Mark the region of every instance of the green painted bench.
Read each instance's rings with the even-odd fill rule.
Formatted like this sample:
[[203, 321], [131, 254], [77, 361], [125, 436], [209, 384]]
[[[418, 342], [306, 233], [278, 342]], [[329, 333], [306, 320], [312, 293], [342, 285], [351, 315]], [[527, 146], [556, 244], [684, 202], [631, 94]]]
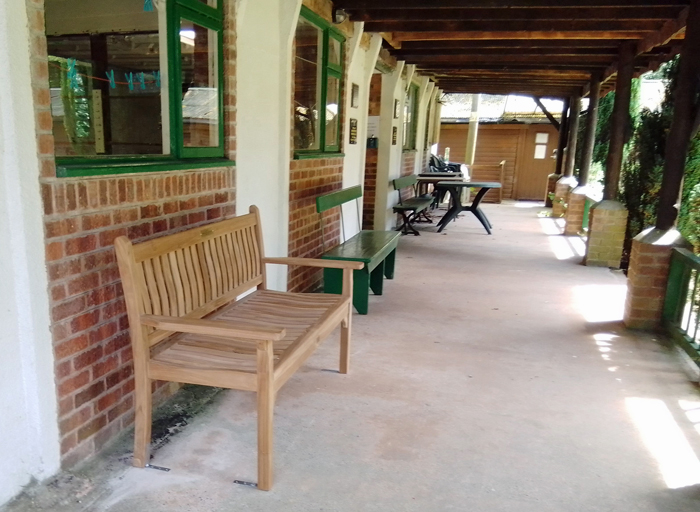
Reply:
[[[421, 234], [414, 228], [413, 224], [422, 214], [428, 222], [433, 222], [426, 214], [434, 199], [432, 196], [425, 197], [417, 195], [417, 185], [418, 181], [416, 175], [411, 175], [393, 180], [394, 189], [399, 192], [399, 203], [393, 207], [393, 211], [402, 215], [402, 225], [398, 228], [403, 234], [407, 234], [411, 233], [417, 236]], [[401, 190], [405, 188], [411, 188], [415, 196], [407, 199], [402, 199]]]
[[[359, 261], [366, 264], [361, 270], [354, 270], [353, 281], [353, 305], [359, 314], [364, 315], [368, 313], [370, 288], [376, 295], [383, 295], [383, 278], [393, 279], [394, 275], [396, 249], [401, 233], [394, 231], [384, 231], [362, 230], [357, 234], [334, 248], [324, 252], [322, 259], [353, 261]], [[363, 195], [360, 185], [317, 197], [317, 211], [321, 217], [321, 229], [323, 234], [323, 212], [353, 200], [357, 200]], [[342, 290], [342, 273], [330, 268], [324, 270], [324, 292], [340, 294]], [[344, 221], [341, 208], [341, 222], [344, 234]], [[359, 208], [358, 204], [358, 221], [360, 221]]]

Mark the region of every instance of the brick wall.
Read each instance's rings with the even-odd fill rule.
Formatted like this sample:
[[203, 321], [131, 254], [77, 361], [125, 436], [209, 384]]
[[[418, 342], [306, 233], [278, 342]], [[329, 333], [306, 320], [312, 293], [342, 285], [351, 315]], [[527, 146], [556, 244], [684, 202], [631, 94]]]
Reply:
[[416, 151], [405, 151], [402, 153], [401, 172], [401, 176], [409, 176], [415, 173], [416, 169], [415, 168], [416, 155]]
[[[57, 178], [49, 97], [47, 52], [44, 25], [43, 0], [26, 0], [30, 23], [32, 79], [39, 153], [51, 314], [62, 460], [63, 466], [71, 466], [93, 454], [133, 422], [133, 376], [127, 319], [112, 242], [120, 234], [138, 241], [233, 216], [235, 211], [235, 170], [233, 166], [211, 169], [81, 178]], [[227, 2], [224, 38], [225, 110], [225, 136], [226, 156], [235, 159], [235, 27], [234, 2]], [[172, 393], [178, 386], [154, 385], [156, 400]]]
[[[291, 165], [289, 207], [289, 256], [317, 258], [323, 253], [323, 248], [320, 216], [316, 211], [316, 197], [340, 189], [342, 185], [343, 157], [302, 160], [292, 160]], [[322, 271], [318, 269], [294, 267], [290, 269], [288, 276], [288, 290], [297, 292], [317, 290], [321, 285]], [[324, 230], [323, 235], [327, 249], [340, 243], [340, 217], [339, 208], [335, 208], [324, 213]]]
[[362, 229], [368, 230], [372, 230], [374, 225], [375, 204], [376, 196], [377, 167], [378, 157], [378, 149], [374, 148], [372, 149], [368, 148], [366, 151], [365, 172], [364, 178], [363, 199]]

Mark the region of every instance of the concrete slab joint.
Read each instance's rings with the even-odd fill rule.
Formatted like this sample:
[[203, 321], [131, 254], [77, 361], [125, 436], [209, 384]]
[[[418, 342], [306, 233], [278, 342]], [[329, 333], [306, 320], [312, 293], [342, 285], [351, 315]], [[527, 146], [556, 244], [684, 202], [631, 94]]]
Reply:
[[668, 278], [671, 254], [674, 247], [691, 249], [691, 246], [676, 229], [666, 230], [661, 230], [657, 228], [649, 228], [636, 236], [632, 243], [628, 276], [628, 291], [625, 304], [623, 321], [628, 328], [648, 330], [652, 330], [660, 326]]
[[601, 266], [619, 269], [623, 250], [628, 212], [624, 206], [618, 201], [610, 200], [604, 200], [592, 206], [589, 215], [589, 228], [586, 253], [584, 264], [590, 266]]
[[573, 177], [567, 177], [565, 176], [556, 181], [554, 192], [554, 198], [552, 202], [552, 214], [556, 217], [563, 217], [566, 212], [566, 205], [568, 204], [569, 194], [578, 184], [577, 180]]

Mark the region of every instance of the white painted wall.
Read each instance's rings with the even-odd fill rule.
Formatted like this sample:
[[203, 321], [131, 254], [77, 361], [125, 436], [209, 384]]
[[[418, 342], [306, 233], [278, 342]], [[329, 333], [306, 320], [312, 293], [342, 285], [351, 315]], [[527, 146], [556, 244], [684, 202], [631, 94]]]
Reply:
[[[401, 112], [405, 94], [405, 81], [401, 77], [404, 66], [404, 61], [398, 61], [396, 68], [392, 73], [382, 74], [382, 80], [378, 156], [374, 226], [374, 230], [388, 230], [394, 228], [395, 220], [392, 210], [393, 205], [397, 202], [397, 194], [390, 185], [390, 181], [400, 176], [402, 148], [402, 118], [394, 119], [394, 101], [399, 100]], [[397, 144], [392, 146], [392, 133], [394, 125], [397, 129]]]
[[[288, 251], [289, 187], [291, 139], [292, 44], [302, 0], [239, 0], [237, 7], [237, 109], [236, 203], [238, 215], [247, 213], [250, 205], [256, 204], [261, 212], [265, 250], [267, 256], [286, 256]], [[268, 287], [285, 291], [287, 283], [287, 268], [282, 266], [268, 265]]]
[[[378, 34], [373, 34], [369, 50], [364, 49], [359, 45], [363, 34], [363, 23], [356, 23], [353, 37], [346, 42], [346, 49], [349, 56], [346, 89], [344, 136], [344, 149], [343, 188], [364, 184], [366, 152], [367, 126], [369, 105], [369, 90], [372, 74], [374, 70], [382, 39]], [[352, 201], [343, 205], [343, 213], [346, 239], [352, 237], [361, 230], [362, 197], [359, 201]], [[350, 119], [357, 119], [358, 125], [357, 144], [350, 144]], [[359, 101], [357, 107], [351, 107], [351, 94], [352, 84], [357, 84], [359, 88]]]
[[0, 84], [0, 241], [0, 400], [0, 505], [10, 499], [33, 478], [41, 481], [59, 470], [60, 459], [53, 353], [49, 326], [48, 285], [45, 265], [41, 199], [38, 178], [39, 174], [30, 73], [28, 21], [25, 2], [0, 2]]

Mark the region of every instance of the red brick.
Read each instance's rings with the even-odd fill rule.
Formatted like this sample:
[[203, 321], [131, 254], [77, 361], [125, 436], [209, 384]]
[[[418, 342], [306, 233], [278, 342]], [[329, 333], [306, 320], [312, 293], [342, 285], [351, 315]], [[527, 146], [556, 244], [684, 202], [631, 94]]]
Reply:
[[101, 247], [110, 247], [114, 245], [114, 241], [118, 236], [127, 236], [127, 230], [124, 228], [120, 228], [101, 232], [99, 235], [99, 243]]
[[73, 362], [76, 371], [86, 368], [92, 365], [102, 358], [103, 354], [103, 348], [100, 346], [98, 346], [93, 348], [74, 357]]
[[96, 229], [100, 229], [111, 225], [111, 215], [102, 213], [102, 214], [87, 215], [82, 217], [82, 228], [84, 231], [88, 231]]
[[94, 235], [88, 235], [86, 236], [69, 239], [65, 242], [65, 250], [67, 255], [76, 255], [94, 250], [97, 246], [97, 237]]
[[61, 259], [64, 255], [63, 246], [63, 242], [53, 242], [46, 245], [46, 261], [53, 261]]
[[99, 310], [94, 310], [77, 316], [71, 320], [70, 326], [73, 333], [78, 333], [89, 329], [97, 324], [100, 320], [100, 314]]
[[58, 397], [64, 397], [72, 393], [88, 384], [90, 380], [90, 372], [86, 370], [83, 372], [73, 376], [59, 383], [58, 388]]
[[78, 442], [80, 442], [95, 434], [107, 424], [107, 415], [102, 415], [96, 418], [95, 418], [85, 425], [78, 430], [77, 434]]
[[92, 378], [97, 379], [102, 377], [116, 369], [119, 362], [119, 358], [117, 355], [113, 355], [105, 359], [101, 360], [92, 366]]
[[133, 373], [133, 368], [130, 364], [129, 366], [125, 366], [114, 372], [108, 375], [105, 380], [107, 388], [110, 389], [121, 383], [122, 383], [131, 377]]
[[118, 388], [102, 397], [96, 402], [95, 410], [99, 413], [104, 411], [108, 409], [114, 405], [118, 402], [122, 395], [122, 389]]
[[93, 273], [81, 276], [68, 282], [67, 289], [68, 295], [77, 295], [94, 289], [99, 286], [99, 273], [93, 271]]
[[71, 432], [87, 422], [92, 415], [91, 407], [87, 406], [77, 411], [70, 416], [59, 423], [59, 429], [62, 436]]
[[160, 205], [151, 204], [151, 205], [144, 206], [140, 208], [140, 215], [142, 219], [146, 219], [151, 218], [158, 217], [162, 215], [162, 210]]
[[100, 395], [105, 391], [105, 384], [103, 379], [92, 384], [87, 388], [79, 392], [75, 396], [75, 407], [78, 408], [82, 406], [82, 405], [91, 401]]
[[117, 333], [117, 321], [111, 321], [104, 324], [89, 333], [89, 340], [91, 345], [102, 342]]
[[85, 304], [85, 297], [78, 297], [76, 298], [54, 306], [52, 309], [52, 318], [55, 322], [77, 314], [84, 310]]

